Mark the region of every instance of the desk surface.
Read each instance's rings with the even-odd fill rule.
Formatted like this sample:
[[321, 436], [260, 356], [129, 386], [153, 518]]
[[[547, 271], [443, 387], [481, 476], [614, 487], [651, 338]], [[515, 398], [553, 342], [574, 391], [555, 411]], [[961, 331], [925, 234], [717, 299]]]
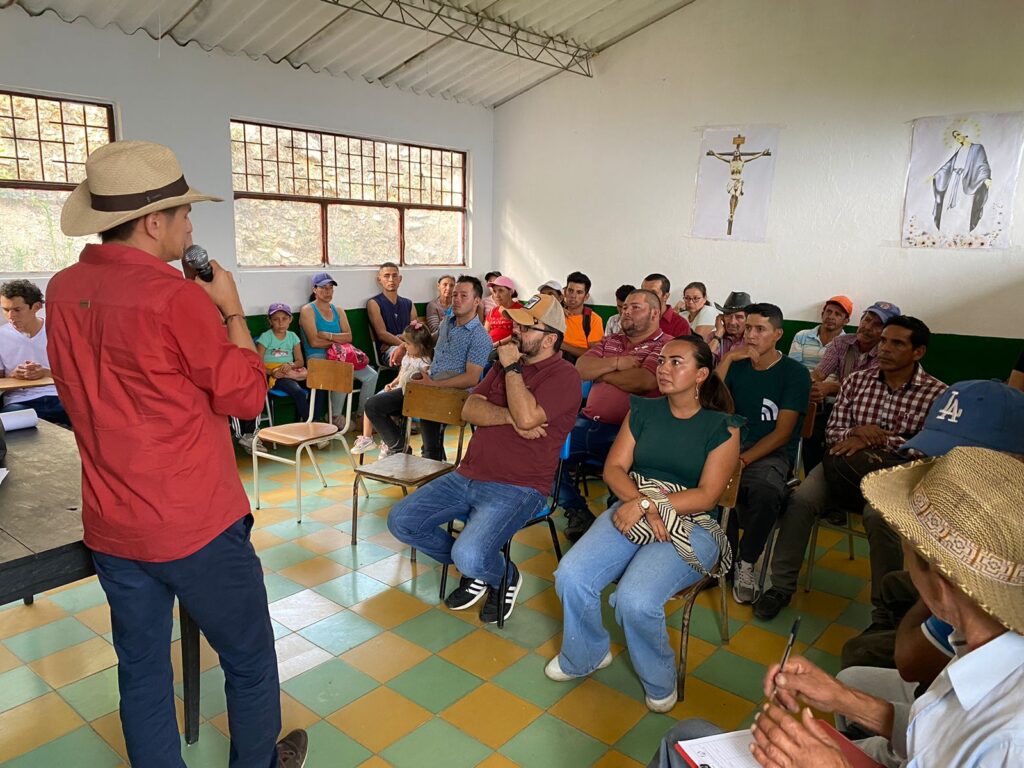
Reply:
[[6, 433], [8, 451], [5, 464], [10, 473], [0, 486], [0, 564], [23, 557], [81, 541], [83, 534], [81, 518], [81, 465], [76, 441], [72, 432], [41, 420], [36, 428]]
[[54, 384], [54, 380], [50, 377], [45, 377], [34, 380], [17, 379], [9, 377], [0, 377], [0, 392], [15, 389], [36, 387], [50, 385]]

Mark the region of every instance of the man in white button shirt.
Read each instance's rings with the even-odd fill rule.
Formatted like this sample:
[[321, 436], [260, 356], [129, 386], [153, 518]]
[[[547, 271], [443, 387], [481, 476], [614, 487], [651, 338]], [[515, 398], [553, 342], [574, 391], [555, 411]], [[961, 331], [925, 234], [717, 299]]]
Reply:
[[[0, 285], [0, 307], [7, 322], [0, 327], [0, 376], [31, 381], [50, 376], [44, 321], [38, 315], [43, 305], [43, 294], [37, 286], [28, 280], [11, 280]], [[4, 394], [1, 411], [6, 412], [33, 408], [42, 419], [70, 427], [70, 421], [59, 399], [55, 385], [11, 389]]]

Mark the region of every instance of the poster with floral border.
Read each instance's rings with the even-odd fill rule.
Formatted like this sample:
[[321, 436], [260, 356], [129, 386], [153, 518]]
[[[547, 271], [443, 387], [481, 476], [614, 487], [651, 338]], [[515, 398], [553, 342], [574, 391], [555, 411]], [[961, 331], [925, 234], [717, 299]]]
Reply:
[[1012, 206], [1019, 173], [1024, 134], [1024, 113], [975, 113], [966, 115], [921, 118], [914, 121], [910, 162], [908, 167], [901, 243], [904, 247], [965, 249], [1001, 249], [1010, 247], [1010, 230]]

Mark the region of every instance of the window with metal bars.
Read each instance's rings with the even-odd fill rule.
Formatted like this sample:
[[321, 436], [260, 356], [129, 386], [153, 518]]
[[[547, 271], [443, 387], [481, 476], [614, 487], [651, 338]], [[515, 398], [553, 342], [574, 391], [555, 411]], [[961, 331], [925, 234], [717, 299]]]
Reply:
[[466, 199], [466, 152], [243, 121], [230, 122], [237, 261], [239, 265], [259, 267], [332, 265], [337, 266], [370, 266], [391, 260], [402, 265], [457, 266], [465, 265]]
[[114, 140], [113, 108], [108, 104], [71, 100], [0, 90], [0, 274], [33, 273], [53, 273], [73, 263], [86, 242], [98, 242], [97, 238], [68, 238], [61, 233], [59, 223], [61, 209], [70, 192], [85, 178], [85, 160], [92, 151]]

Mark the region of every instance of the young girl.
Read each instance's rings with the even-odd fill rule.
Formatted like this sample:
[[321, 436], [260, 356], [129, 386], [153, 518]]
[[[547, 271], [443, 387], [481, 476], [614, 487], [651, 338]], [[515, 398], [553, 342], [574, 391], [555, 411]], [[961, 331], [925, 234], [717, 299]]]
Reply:
[[[434, 339], [427, 325], [420, 320], [413, 320], [405, 329], [400, 337], [405, 351], [397, 378], [384, 387], [382, 391], [392, 391], [399, 388], [404, 394], [407, 384], [418, 373], [426, 371], [430, 366], [434, 349]], [[369, 418], [363, 413], [363, 433], [356, 441], [351, 450], [351, 454], [361, 454], [373, 448], [377, 445], [372, 437], [373, 428]], [[391, 452], [385, 443], [381, 446], [380, 457], [385, 457]]]

